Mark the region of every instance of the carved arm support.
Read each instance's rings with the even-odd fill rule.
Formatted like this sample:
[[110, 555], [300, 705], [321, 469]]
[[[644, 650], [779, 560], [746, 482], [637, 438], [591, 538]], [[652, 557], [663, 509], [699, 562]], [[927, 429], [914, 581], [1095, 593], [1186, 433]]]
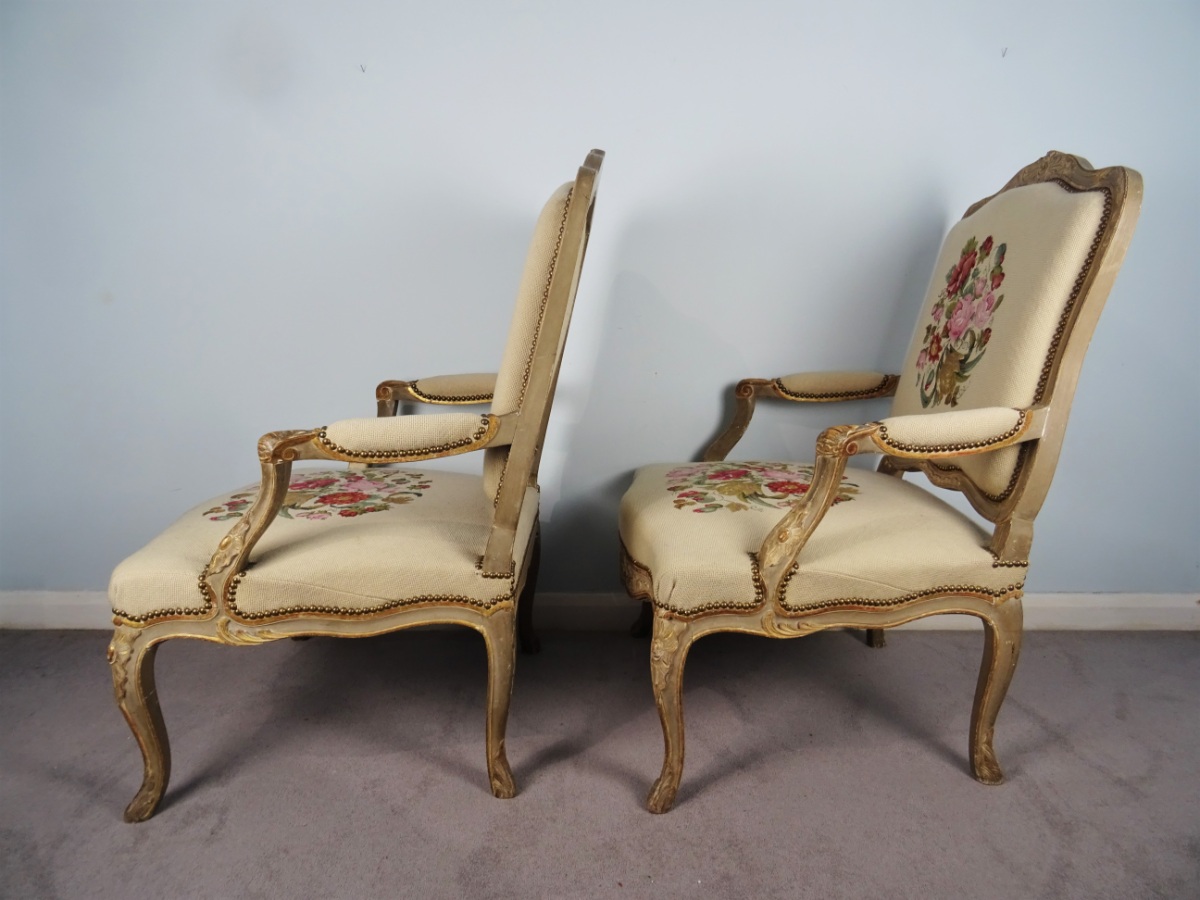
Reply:
[[293, 460], [297, 458], [296, 448], [310, 441], [317, 432], [312, 431], [293, 430], [266, 433], [257, 443], [262, 475], [260, 490], [248, 511], [222, 539], [200, 577], [201, 586], [217, 612], [226, 613], [229, 589], [244, 568], [251, 551], [276, 516], [287, 493]]
[[1025, 409], [991, 408], [894, 417], [858, 426], [842, 425], [827, 429], [817, 439], [814, 472], [810, 488], [766, 537], [758, 553], [758, 561], [767, 596], [777, 603], [781, 601], [781, 590], [802, 549], [834, 501], [849, 457], [862, 453], [880, 453], [903, 458], [938, 459], [980, 454], [1041, 437], [1045, 428], [1046, 408]]
[[491, 403], [497, 377], [496, 373], [472, 373], [455, 375], [434, 376], [412, 381], [390, 380], [381, 382], [376, 389], [378, 416], [396, 416], [399, 404], [405, 401], [444, 405], [459, 405]]
[[257, 442], [261, 470], [261, 487], [251, 507], [223, 538], [200, 577], [205, 591], [218, 611], [225, 611], [229, 587], [245, 568], [250, 553], [277, 515], [288, 491], [293, 460], [322, 459], [356, 462], [367, 460], [374, 463], [411, 462], [448, 456], [511, 443], [518, 413], [503, 416], [454, 414], [343, 420], [318, 429], [269, 432]]
[[792, 374], [773, 379], [743, 379], [734, 388], [734, 413], [730, 424], [710, 445], [702, 456], [705, 461], [724, 460], [746, 431], [754, 412], [757, 398], [762, 397], [809, 403], [819, 403], [892, 396], [895, 392], [899, 376], [867, 371], [836, 371]]

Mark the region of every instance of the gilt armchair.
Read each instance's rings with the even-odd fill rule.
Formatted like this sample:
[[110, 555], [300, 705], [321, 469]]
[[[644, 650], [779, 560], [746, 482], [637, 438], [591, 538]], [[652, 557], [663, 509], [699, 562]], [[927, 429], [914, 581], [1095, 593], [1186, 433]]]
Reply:
[[[985, 645], [970, 724], [968, 755], [973, 776], [987, 785], [1003, 780], [992, 744], [995, 721], [1014, 672], [1022, 639], [1022, 598], [1034, 525], [1054, 472], [1084, 352], [1134, 231], [1143, 192], [1139, 173], [1118, 167], [1094, 170], [1081, 158], [1054, 152], [1018, 172], [1001, 191], [971, 206], [945, 239], [903, 368], [896, 374], [863, 371], [796, 374], [773, 379], [747, 379], [736, 385], [733, 420], [698, 462], [640, 468], [621, 505], [622, 575], [628, 593], [652, 605], [651, 676], [666, 743], [663, 768], [647, 799], [651, 812], [666, 812], [674, 803], [684, 763], [683, 672], [689, 648], [700, 637], [725, 630], [786, 639], [832, 628], [883, 629], [935, 614], [966, 613], [984, 620]], [[814, 463], [725, 461], [751, 420], [757, 398], [825, 402], [893, 396], [891, 414], [879, 421], [831, 427], [820, 434]], [[923, 472], [938, 487], [960, 492], [991, 526], [985, 530], [929, 490], [902, 480], [907, 471]], [[850, 456], [879, 454], [877, 469], [846, 468]]]
[[[486, 760], [493, 795], [507, 799], [517, 792], [505, 751], [505, 733], [515, 661], [516, 612], [527, 626], [537, 566], [539, 458], [588, 237], [603, 152], [591, 152], [575, 177], [552, 194], [538, 218], [519, 289], [515, 314], [498, 373], [383, 382], [377, 389], [378, 417], [342, 420], [321, 428], [270, 432], [257, 443], [262, 482], [203, 502], [115, 569], [109, 590], [116, 626], [109, 652], [116, 699], [143, 754], [143, 783], [124, 814], [127, 821], [143, 821], [155, 813], [169, 781], [170, 751], [154, 682], [154, 657], [162, 641], [190, 637], [239, 647], [304, 636], [365, 637], [431, 623], [461, 624], [482, 633], [488, 657]], [[406, 464], [483, 450], [481, 475], [412, 468]], [[402, 402], [442, 404], [490, 403], [488, 411], [396, 416]], [[298, 459], [350, 463], [345, 469], [291, 471]]]

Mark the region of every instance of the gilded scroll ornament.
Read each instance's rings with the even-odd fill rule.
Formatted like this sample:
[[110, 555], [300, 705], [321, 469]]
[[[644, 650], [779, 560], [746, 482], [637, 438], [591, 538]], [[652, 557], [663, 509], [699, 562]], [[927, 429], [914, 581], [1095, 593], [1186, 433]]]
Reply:
[[111, 668], [114, 686], [114, 691], [118, 704], [125, 704], [128, 687], [128, 664], [133, 652], [133, 645], [138, 633], [125, 628], [117, 627], [107, 651], [107, 658]]
[[769, 609], [762, 615], [761, 624], [763, 632], [771, 637], [784, 638], [803, 636], [823, 630], [823, 626], [818, 625], [807, 619], [803, 618], [794, 619], [778, 616], [774, 610]]
[[236, 626], [228, 617], [222, 617], [217, 621], [216, 628], [217, 634], [225, 642], [231, 644], [250, 645], [266, 643], [288, 637], [289, 635], [266, 629], [249, 629]]
[[297, 453], [297, 448], [316, 439], [322, 429], [312, 430], [283, 430], [266, 433], [260, 439], [258, 443], [258, 454], [261, 462], [266, 463], [285, 461], [293, 461], [301, 457]]
[[220, 541], [216, 550], [202, 573], [202, 579], [207, 581], [221, 576], [235, 561], [245, 545], [246, 539], [254, 523], [252, 517], [247, 516], [240, 519]]
[[675, 660], [681, 634], [687, 629], [687, 622], [670, 617], [658, 616], [651, 647], [651, 663], [652, 677], [655, 688], [660, 691], [665, 690], [670, 669]]

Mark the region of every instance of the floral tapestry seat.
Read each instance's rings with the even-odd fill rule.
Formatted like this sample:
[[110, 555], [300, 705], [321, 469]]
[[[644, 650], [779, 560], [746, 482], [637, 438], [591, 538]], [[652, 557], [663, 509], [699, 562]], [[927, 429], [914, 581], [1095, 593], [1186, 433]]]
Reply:
[[[777, 462], [708, 462], [683, 465], [653, 465], [640, 468], [621, 506], [621, 532], [626, 553], [651, 579], [655, 606], [676, 616], [691, 617], [714, 611], [748, 611], [763, 607], [763, 584], [758, 571], [757, 551], [794, 498], [807, 492], [813, 467]], [[800, 556], [780, 599], [784, 609], [795, 612], [842, 606], [891, 606], [956, 586], [975, 585], [1001, 596], [1020, 590], [1026, 567], [1000, 565], [988, 549], [989, 536], [966, 516], [916, 485], [868, 469], [848, 469], [832, 505]]]
[[[512, 599], [517, 577], [484, 577], [480, 564], [495, 511], [478, 475], [423, 469], [382, 467], [360, 470], [297, 471], [292, 477], [280, 511], [257, 545], [255, 558], [229, 592], [229, 610], [247, 621], [308, 613], [356, 616], [425, 605], [451, 604], [484, 609]], [[146, 621], [165, 614], [201, 614], [211, 609], [211, 600], [199, 579], [220, 539], [249, 508], [260, 487], [253, 485], [201, 503], [120, 565], [113, 573], [111, 597], [115, 613], [128, 621]], [[521, 510], [513, 556], [524, 560], [537, 518], [538, 490], [529, 487]]]

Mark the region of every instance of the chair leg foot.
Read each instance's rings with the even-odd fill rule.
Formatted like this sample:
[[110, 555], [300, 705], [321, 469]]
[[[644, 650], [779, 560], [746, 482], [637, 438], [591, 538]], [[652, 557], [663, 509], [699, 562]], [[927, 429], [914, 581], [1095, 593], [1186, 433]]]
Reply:
[[515, 624], [513, 611], [509, 609], [499, 611], [490, 616], [483, 632], [488, 654], [489, 671], [486, 725], [486, 748], [488, 773], [492, 793], [499, 798], [508, 800], [517, 794], [516, 786], [506, 754], [505, 738], [515, 666]]
[[511, 799], [516, 796], [517, 790], [511, 769], [502, 749], [500, 757], [489, 766], [489, 778], [491, 790], [495, 797], [501, 799]]
[[1017, 598], [1005, 602], [996, 608], [992, 617], [985, 620], [985, 645], [971, 718], [969, 748], [972, 775], [983, 784], [996, 785], [1003, 782], [1004, 776], [993, 747], [995, 722], [1016, 668], [1022, 639], [1023, 615], [1021, 600]]
[[886, 637], [885, 630], [881, 628], [870, 628], [865, 630], [864, 640], [867, 646], [874, 649], [878, 649], [886, 647]]
[[651, 813], [660, 814], [667, 812], [673, 807], [681, 777], [681, 770], [673, 773], [663, 772], [655, 782], [647, 798], [646, 804], [647, 808]]
[[664, 735], [664, 760], [662, 770], [647, 798], [647, 807], [651, 813], [665, 813], [673, 806], [681, 779], [684, 760], [684, 727], [682, 703], [682, 676], [688, 650], [691, 642], [687, 623], [661, 614], [655, 614], [653, 621], [654, 631], [651, 648], [651, 668], [653, 687]]
[[121, 626], [116, 629], [108, 650], [116, 700], [142, 752], [144, 767], [142, 785], [124, 812], [124, 820], [132, 823], [148, 820], [159, 806], [169, 781], [171, 761], [168, 739], [157, 696], [154, 674], [154, 663], [158, 644], [147, 645], [138, 630]]

